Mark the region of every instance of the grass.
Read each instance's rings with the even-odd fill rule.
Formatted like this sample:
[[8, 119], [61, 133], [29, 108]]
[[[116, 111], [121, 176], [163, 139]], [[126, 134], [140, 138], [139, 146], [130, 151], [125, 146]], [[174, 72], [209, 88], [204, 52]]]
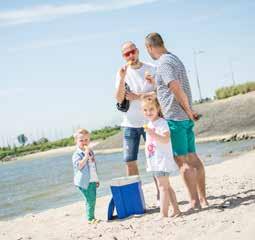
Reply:
[[234, 96], [240, 94], [244, 94], [253, 91], [255, 91], [255, 82], [247, 82], [247, 83], [236, 85], [232, 85], [234, 86], [220, 88], [216, 90], [215, 94], [217, 99], [223, 99]]
[[[61, 147], [72, 146], [74, 145], [74, 139], [72, 136], [70, 137], [59, 140], [51, 142], [44, 138], [43, 141], [39, 140], [27, 145], [18, 147], [16, 146], [12, 146], [4, 147], [0, 148], [0, 161], [5, 161], [6, 157], [11, 158], [25, 155], [37, 152], [47, 151], [47, 150], [59, 148]], [[117, 127], [105, 127], [101, 129], [92, 131], [91, 134], [91, 140], [95, 140], [104, 139], [113, 135], [114, 135], [120, 131], [120, 127], [116, 126]]]

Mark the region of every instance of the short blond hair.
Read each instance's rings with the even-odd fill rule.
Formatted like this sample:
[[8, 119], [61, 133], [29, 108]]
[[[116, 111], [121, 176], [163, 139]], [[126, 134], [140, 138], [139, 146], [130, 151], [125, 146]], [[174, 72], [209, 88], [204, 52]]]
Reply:
[[91, 133], [89, 131], [83, 128], [79, 128], [81, 129], [77, 129], [75, 133], [73, 135], [74, 139], [77, 140], [77, 137], [80, 135], [88, 135]]

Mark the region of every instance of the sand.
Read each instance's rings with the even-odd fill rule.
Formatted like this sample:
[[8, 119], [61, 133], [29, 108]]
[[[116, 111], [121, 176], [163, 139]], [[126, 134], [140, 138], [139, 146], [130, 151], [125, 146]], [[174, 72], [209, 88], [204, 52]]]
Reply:
[[[243, 239], [247, 240], [251, 239], [255, 239], [255, 151], [253, 151], [239, 156], [220, 164], [206, 167], [207, 179], [207, 189], [210, 206], [198, 212], [187, 215], [174, 219], [169, 218], [159, 219], [159, 209], [153, 207], [155, 200], [155, 189], [153, 184], [148, 184], [143, 186], [146, 204], [148, 210], [147, 213], [139, 217], [131, 217], [124, 220], [106, 221], [107, 205], [111, 196], [102, 197], [97, 199], [96, 216], [104, 221], [96, 225], [88, 225], [85, 220], [84, 211], [84, 205], [83, 201], [63, 207], [48, 210], [35, 214], [30, 214], [7, 221], [0, 221], [0, 240], [21, 240], [28, 239], [49, 240], [54, 239], [58, 240], [73, 239], [157, 239], [194, 239], [198, 240], [203, 239]], [[187, 194], [179, 175], [170, 179], [176, 192], [180, 208], [184, 211], [187, 207]]]
[[[76, 146], [74, 145], [75, 146], [70, 146], [53, 149], [41, 152], [38, 152], [22, 156], [17, 157], [18, 160], [29, 160], [37, 158], [52, 157], [67, 154], [71, 154], [76, 150]], [[99, 142], [100, 141], [92, 141], [90, 145], [92, 148], [96, 146]]]

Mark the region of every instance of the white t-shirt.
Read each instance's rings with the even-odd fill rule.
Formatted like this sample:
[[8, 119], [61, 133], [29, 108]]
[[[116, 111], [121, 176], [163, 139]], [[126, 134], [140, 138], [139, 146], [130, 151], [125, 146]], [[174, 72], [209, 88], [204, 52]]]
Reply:
[[89, 158], [88, 162], [90, 175], [90, 182], [99, 182], [99, 181], [97, 173], [95, 158], [94, 152], [92, 151], [91, 150], [91, 155], [93, 155]]
[[96, 165], [95, 162], [94, 162], [90, 160], [88, 162], [89, 166], [90, 176], [90, 182], [99, 182], [97, 173], [96, 169]]
[[[170, 138], [168, 143], [163, 143], [159, 142], [154, 139], [148, 134], [147, 133], [146, 138], [145, 150], [147, 162], [147, 171], [158, 171], [171, 172], [177, 169], [177, 167], [174, 161], [173, 155], [172, 152], [172, 148]], [[148, 124], [148, 128], [153, 129], [157, 134], [162, 135], [166, 132], [169, 132], [169, 128], [166, 120], [162, 118], [160, 118], [153, 122], [150, 121]]]
[[[153, 75], [155, 74], [155, 70], [156, 70], [155, 66], [152, 65], [147, 63], [143, 63], [142, 67], [138, 69], [133, 69], [130, 67], [128, 67], [125, 79], [125, 82], [129, 85], [131, 92], [138, 93], [144, 93], [153, 91], [156, 87], [151, 84], [150, 85], [146, 79], [145, 81], [145, 73], [146, 71]], [[141, 104], [140, 100], [132, 100], [134, 101], [130, 101], [130, 106], [128, 111], [123, 113], [123, 120], [121, 124], [122, 127], [130, 127], [139, 128], [143, 126], [146, 121], [143, 115], [142, 109], [141, 108]], [[118, 88], [120, 80], [119, 72], [118, 74], [117, 72], [116, 81], [116, 88]]]

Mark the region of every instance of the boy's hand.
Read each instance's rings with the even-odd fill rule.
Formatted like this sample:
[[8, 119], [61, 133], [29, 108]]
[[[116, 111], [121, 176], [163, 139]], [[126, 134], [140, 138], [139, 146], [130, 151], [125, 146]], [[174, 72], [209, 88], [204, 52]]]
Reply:
[[97, 188], [101, 185], [100, 184], [99, 182], [96, 182], [96, 186]]
[[90, 156], [91, 149], [87, 146], [83, 147], [85, 148], [85, 154], [89, 156]]

